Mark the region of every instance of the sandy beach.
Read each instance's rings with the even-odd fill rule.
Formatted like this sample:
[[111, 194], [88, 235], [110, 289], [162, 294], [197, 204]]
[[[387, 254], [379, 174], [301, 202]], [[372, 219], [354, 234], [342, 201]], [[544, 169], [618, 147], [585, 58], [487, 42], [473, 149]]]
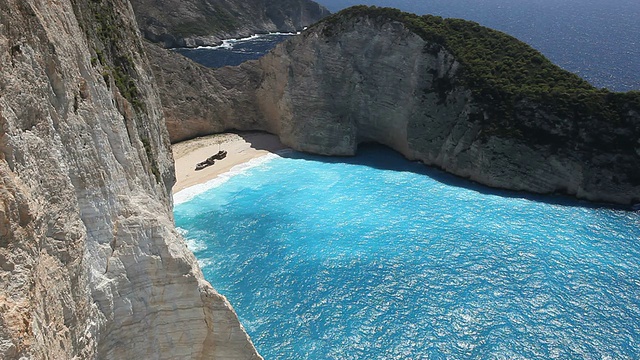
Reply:
[[[260, 132], [248, 132], [244, 133], [223, 133], [194, 139], [174, 144], [172, 148], [175, 164], [177, 181], [173, 188], [174, 194], [189, 187], [207, 182], [228, 171], [235, 166], [246, 162], [252, 159], [266, 155], [286, 148], [279, 140], [277, 136]], [[229, 152], [224, 160], [216, 160], [215, 164], [199, 171], [195, 170], [196, 164], [217, 153], [220, 149]]]

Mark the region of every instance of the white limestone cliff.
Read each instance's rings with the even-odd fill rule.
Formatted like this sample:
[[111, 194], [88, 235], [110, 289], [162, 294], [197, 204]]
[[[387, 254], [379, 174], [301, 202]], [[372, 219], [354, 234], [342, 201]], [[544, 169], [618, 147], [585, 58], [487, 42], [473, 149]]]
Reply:
[[[375, 142], [389, 146], [411, 160], [417, 160], [491, 187], [540, 193], [564, 193], [588, 200], [624, 204], [640, 202], [640, 140], [638, 130], [640, 115], [629, 109], [623, 125], [604, 119], [568, 119], [560, 117], [543, 105], [523, 99], [514, 104], [516, 116], [512, 124], [505, 125], [474, 97], [472, 92], [460, 79], [462, 66], [445, 47], [425, 40], [400, 22], [377, 16], [337, 14], [278, 46], [260, 60], [214, 70], [206, 69], [176, 55], [162, 52], [151, 57], [159, 83], [171, 141], [177, 141], [226, 130], [263, 130], [279, 135], [283, 143], [297, 150], [320, 154], [345, 156], [354, 155], [360, 143]], [[629, 148], [622, 146], [619, 138], [631, 144]]]
[[177, 358], [260, 359], [227, 299], [216, 292], [204, 279], [196, 261], [173, 225], [170, 189], [174, 183], [173, 162], [160, 102], [128, 1], [84, 1], [0, 0], [0, 359], [32, 358], [37, 359], [173, 359]]

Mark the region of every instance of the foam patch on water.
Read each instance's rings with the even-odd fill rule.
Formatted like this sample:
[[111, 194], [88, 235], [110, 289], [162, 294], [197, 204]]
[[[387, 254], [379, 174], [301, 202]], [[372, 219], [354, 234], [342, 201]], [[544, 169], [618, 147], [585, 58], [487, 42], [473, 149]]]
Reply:
[[211, 258], [205, 258], [203, 259], [198, 259], [198, 261], [200, 268], [206, 268], [212, 265], [213, 265], [213, 259]]
[[188, 235], [189, 231], [187, 229], [179, 228], [181, 227], [176, 227], [177, 232], [182, 236], [185, 237]]
[[194, 253], [208, 249], [207, 248], [207, 244], [202, 240], [185, 238], [185, 242], [188, 248]]
[[[268, 154], [263, 156], [252, 159], [244, 163], [235, 166], [228, 172], [218, 175], [217, 177], [202, 184], [195, 185], [173, 194], [174, 204], [177, 205], [190, 201], [195, 197], [209, 190], [217, 187], [225, 183], [235, 176], [239, 175], [248, 170], [262, 165], [280, 156], [277, 154]], [[278, 153], [284, 153], [282, 150]]]
[[214, 46], [199, 46], [193, 49], [226, 49], [231, 50], [234, 48], [234, 44], [239, 43], [247, 42], [262, 38], [265, 38], [269, 36], [290, 36], [299, 35], [301, 32], [292, 33], [276, 32], [265, 34], [255, 34], [248, 37], [240, 38], [226, 39], [222, 41], [222, 44]]
[[296, 33], [290, 32], [274, 32], [272, 33], [266, 34], [266, 36], [291, 36], [298, 35], [302, 32], [294, 32]]
[[188, 230], [180, 227], [176, 227], [177, 232], [183, 237], [185, 243], [190, 251], [194, 253], [202, 251], [208, 249], [206, 242], [202, 240], [192, 238], [188, 238], [189, 232]]

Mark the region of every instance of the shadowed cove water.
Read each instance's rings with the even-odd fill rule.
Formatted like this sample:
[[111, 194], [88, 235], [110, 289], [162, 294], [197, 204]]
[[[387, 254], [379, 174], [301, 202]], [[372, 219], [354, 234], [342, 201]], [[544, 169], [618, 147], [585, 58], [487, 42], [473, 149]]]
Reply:
[[408, 161], [384, 147], [365, 147], [356, 158], [330, 159], [293, 153], [266, 161], [221, 182], [216, 187], [185, 202], [177, 201], [175, 219], [202, 265], [206, 278], [230, 300], [264, 359], [318, 359], [603, 358], [640, 358], [640, 214], [595, 207], [562, 198], [541, 197], [487, 189]]

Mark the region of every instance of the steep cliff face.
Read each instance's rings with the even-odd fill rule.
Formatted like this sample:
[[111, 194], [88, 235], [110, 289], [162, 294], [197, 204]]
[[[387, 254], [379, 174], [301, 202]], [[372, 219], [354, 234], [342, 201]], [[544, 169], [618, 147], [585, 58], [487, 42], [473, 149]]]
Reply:
[[281, 31], [286, 32], [296, 31], [316, 22], [330, 13], [327, 9], [311, 0], [251, 0], [247, 1], [227, 0], [131, 0], [141, 30], [145, 37], [151, 41], [160, 43], [165, 47], [189, 47], [218, 44], [222, 39], [242, 37], [258, 33]]
[[168, 131], [172, 143], [197, 137], [222, 132], [228, 129], [274, 131], [266, 126], [260, 107], [256, 105], [260, 100], [252, 87], [259, 83], [262, 72], [255, 68], [228, 68], [227, 75], [223, 76], [176, 53], [161, 48], [154, 44], [146, 43], [145, 47], [150, 59], [160, 91]]
[[[203, 134], [203, 129], [259, 129], [278, 134], [284, 143], [298, 150], [329, 155], [353, 155], [361, 142], [376, 142], [390, 146], [411, 159], [439, 167], [451, 173], [494, 187], [542, 193], [565, 193], [589, 200], [628, 204], [640, 201], [640, 93], [618, 94], [595, 89], [581, 79], [558, 68], [529, 47], [505, 35], [459, 20], [444, 21], [434, 17], [419, 17], [385, 9], [355, 8], [331, 17], [283, 44], [257, 62], [248, 62], [239, 67], [214, 70], [198, 68], [219, 101], [191, 90], [190, 96], [161, 94], [168, 113], [169, 130], [181, 128], [172, 135], [172, 141]], [[165, 83], [175, 84], [190, 76], [166, 65], [188, 62], [176, 59], [155, 65], [156, 71]], [[192, 112], [188, 124], [199, 124], [195, 132], [176, 116], [195, 103], [202, 109], [202, 119]], [[500, 53], [501, 45], [506, 43], [511, 48]], [[474, 49], [478, 43], [487, 48]]]
[[259, 358], [228, 302], [205, 282], [196, 261], [175, 230], [172, 219], [170, 190], [174, 182], [173, 163], [158, 96], [129, 3], [120, 0], [80, 1], [0, 0], [0, 359], [28, 358], [57, 359], [203, 358], [244, 359]]

